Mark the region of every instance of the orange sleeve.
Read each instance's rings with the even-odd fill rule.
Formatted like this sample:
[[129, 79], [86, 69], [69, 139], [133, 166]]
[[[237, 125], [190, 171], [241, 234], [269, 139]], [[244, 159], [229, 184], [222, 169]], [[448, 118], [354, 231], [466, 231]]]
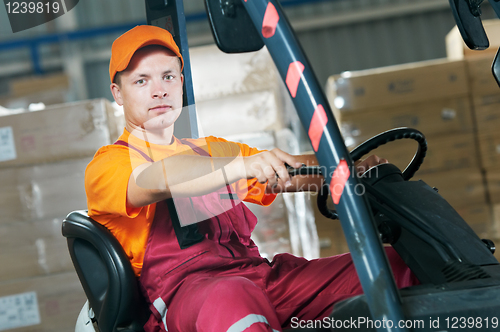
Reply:
[[108, 146], [101, 148], [87, 167], [85, 174], [85, 185], [87, 196], [87, 200], [89, 215], [94, 216], [108, 215], [108, 218], [112, 216], [125, 216], [131, 218], [135, 218], [140, 212], [142, 208], [127, 208], [126, 199], [128, 183], [133, 168], [132, 163], [136, 168], [139, 163], [145, 163], [144, 159], [134, 155], [128, 148], [120, 146]]
[[[236, 192], [241, 200], [251, 203], [267, 206], [271, 204], [276, 199], [276, 194], [272, 194], [266, 193], [266, 188], [267, 184], [262, 184], [257, 181], [257, 179], [249, 179], [247, 180], [243, 179], [238, 181], [234, 184]], [[245, 157], [257, 154], [266, 150], [261, 150], [254, 148], [242, 143], [230, 142], [224, 139], [211, 136], [206, 138], [209, 151], [212, 156], [237, 156], [239, 155]]]

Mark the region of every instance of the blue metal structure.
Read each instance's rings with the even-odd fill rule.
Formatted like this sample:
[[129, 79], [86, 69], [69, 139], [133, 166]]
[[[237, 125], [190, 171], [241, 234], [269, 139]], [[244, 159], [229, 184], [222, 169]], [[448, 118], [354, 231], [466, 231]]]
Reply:
[[[333, 192], [331, 182], [342, 161], [346, 162], [351, 174], [346, 181], [339, 201], [337, 205], [337, 209], [352, 257], [364, 291], [367, 295], [370, 308], [374, 319], [398, 321], [404, 318], [398, 291], [388, 262], [365, 199], [361, 196], [356, 194], [355, 189], [359, 182], [355, 173], [353, 163], [327, 101], [306, 57], [299, 45], [279, 3], [274, 0], [249, 0], [243, 2], [258, 31], [261, 31], [262, 37], [275, 63], [282, 78], [286, 83], [290, 67], [298, 61], [304, 66], [296, 93], [292, 98], [306, 132], [313, 123], [315, 114], [321, 105], [327, 120], [323, 128], [314, 128], [323, 131], [316, 154], [322, 168], [328, 170], [325, 179]], [[265, 14], [275, 16], [274, 20], [278, 19], [276, 26], [265, 26]], [[268, 29], [274, 28], [275, 32], [270, 35]]]
[[158, 26], [167, 30], [173, 35], [174, 39], [178, 46], [183, 57], [184, 65], [183, 105], [188, 109], [183, 111], [176, 123], [174, 131], [176, 137], [183, 138], [189, 138], [187, 137], [198, 138], [195, 102], [191, 71], [191, 66], [187, 36], [186, 25], [186, 18], [182, 1], [176, 1], [170, 2], [164, 1], [146, 0], [146, 12], [148, 24]]
[[[9, 40], [0, 42], [0, 51], [7, 51], [18, 48], [30, 48], [31, 60], [33, 64], [33, 70], [35, 74], [43, 74], [44, 71], [40, 63], [39, 47], [44, 44], [50, 44], [87, 39], [110, 34], [123, 33], [137, 25], [147, 24], [144, 20], [130, 23], [78, 30], [74, 31], [47, 34], [35, 37]], [[283, 7], [291, 7], [300, 5], [332, 1], [343, 1], [341, 0], [288, 0], [283, 2]], [[185, 15], [182, 13], [185, 23], [204, 21], [208, 18], [205, 11]]]

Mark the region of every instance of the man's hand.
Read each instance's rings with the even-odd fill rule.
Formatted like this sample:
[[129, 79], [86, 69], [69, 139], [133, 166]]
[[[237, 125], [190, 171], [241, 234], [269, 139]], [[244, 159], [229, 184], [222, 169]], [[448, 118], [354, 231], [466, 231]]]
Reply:
[[380, 164], [387, 163], [388, 163], [388, 159], [381, 158], [375, 155], [372, 155], [367, 158], [363, 160], [359, 160], [355, 162], [356, 170], [358, 174], [358, 176], [360, 176], [369, 169]]
[[257, 178], [258, 182], [263, 183], [268, 182], [268, 186], [272, 188], [276, 187], [278, 184], [278, 179], [284, 183], [286, 188], [291, 185], [290, 177], [284, 164], [286, 163], [295, 168], [301, 167], [302, 164], [296, 157], [276, 148], [270, 151], [266, 151], [244, 158], [244, 164], [247, 179], [253, 178]]

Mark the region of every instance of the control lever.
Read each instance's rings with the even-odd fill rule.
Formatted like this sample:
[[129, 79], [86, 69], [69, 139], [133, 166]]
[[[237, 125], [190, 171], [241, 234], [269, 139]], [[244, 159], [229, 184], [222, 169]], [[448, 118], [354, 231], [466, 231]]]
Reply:
[[[328, 184], [324, 183], [321, 189], [318, 193], [317, 200], [317, 205], [320, 212], [326, 217], [332, 219], [337, 220], [339, 219], [338, 215], [335, 210], [332, 210], [327, 207], [327, 201], [329, 194], [329, 189]], [[296, 175], [322, 175], [321, 168], [318, 166], [307, 166], [304, 164], [298, 168], [294, 168], [289, 165], [285, 163], [287, 169], [290, 176], [292, 177]]]

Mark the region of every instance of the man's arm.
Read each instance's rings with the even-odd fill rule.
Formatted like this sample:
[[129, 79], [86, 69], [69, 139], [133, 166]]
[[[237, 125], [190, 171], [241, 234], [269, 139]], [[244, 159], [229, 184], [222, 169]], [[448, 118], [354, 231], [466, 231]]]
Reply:
[[[285, 187], [284, 182], [279, 179], [277, 186], [273, 187], [268, 186], [266, 190], [267, 193], [295, 192], [304, 191], [309, 191], [316, 192], [320, 190], [323, 183], [323, 175], [297, 175], [291, 178], [292, 185]], [[388, 163], [387, 159], [381, 158], [375, 155], [372, 155], [365, 159], [355, 162], [356, 172], [360, 175], [370, 168], [383, 163]], [[317, 166], [318, 162], [316, 156], [312, 154], [295, 156], [296, 159], [307, 166]], [[335, 170], [327, 170], [327, 172], [331, 173]]]
[[256, 178], [260, 183], [267, 183], [269, 187], [278, 187], [277, 173], [281, 182], [280, 187], [285, 188], [292, 185], [289, 175], [284, 164], [286, 163], [294, 167], [300, 167], [302, 163], [301, 159], [277, 149], [269, 151], [264, 151], [248, 157], [212, 157], [177, 155], [152, 163], [147, 163], [135, 168], [129, 179], [127, 191], [127, 205], [134, 207], [145, 206], [172, 197], [182, 197], [197, 196], [207, 194], [239, 180]]
[[[261, 183], [267, 183], [266, 192], [273, 193], [304, 191], [319, 191], [323, 182], [323, 177], [319, 175], [299, 176], [290, 177], [284, 163], [296, 168], [304, 164], [308, 166], [315, 166], [319, 164], [314, 154], [293, 156], [279, 149], [274, 149], [246, 157], [211, 157], [178, 155], [166, 158], [157, 162], [143, 164], [135, 169], [129, 179], [127, 191], [127, 205], [134, 207], [142, 207], [172, 197], [183, 197], [198, 196], [210, 193], [238, 180], [255, 178]], [[388, 162], [374, 155], [356, 164], [357, 171], [361, 172], [378, 164]]]

